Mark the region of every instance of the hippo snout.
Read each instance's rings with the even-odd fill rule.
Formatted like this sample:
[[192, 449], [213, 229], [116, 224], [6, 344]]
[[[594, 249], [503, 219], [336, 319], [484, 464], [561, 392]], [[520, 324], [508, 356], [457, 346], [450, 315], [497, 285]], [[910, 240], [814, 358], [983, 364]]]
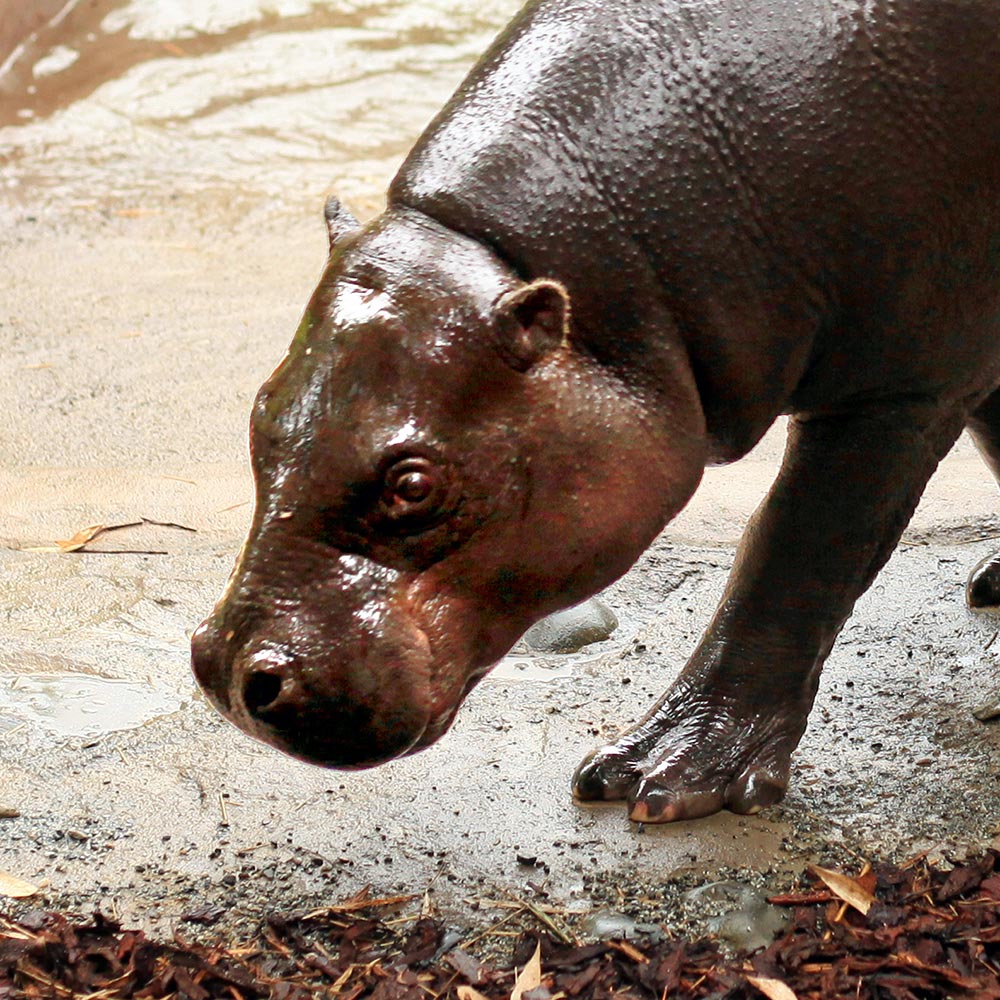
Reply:
[[388, 642], [383, 635], [376, 644], [369, 635], [341, 635], [327, 639], [295, 622], [260, 630], [244, 641], [216, 615], [201, 625], [192, 638], [192, 667], [199, 683], [220, 713], [246, 733], [293, 756], [330, 767], [350, 769], [370, 767], [402, 755], [419, 745], [432, 717], [426, 683], [429, 654], [425, 638], [415, 629], [404, 630], [406, 634]]

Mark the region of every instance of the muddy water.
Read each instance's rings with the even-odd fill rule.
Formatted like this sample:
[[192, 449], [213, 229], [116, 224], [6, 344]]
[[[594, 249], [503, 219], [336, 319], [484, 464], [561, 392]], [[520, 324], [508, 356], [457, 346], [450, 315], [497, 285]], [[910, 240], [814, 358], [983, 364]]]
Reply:
[[181, 700], [147, 685], [80, 674], [41, 675], [19, 675], [11, 681], [0, 685], [0, 733], [11, 730], [22, 721], [40, 726], [56, 736], [96, 736], [111, 732], [135, 728], [162, 716], [170, 714], [180, 708]]
[[317, 195], [334, 186], [346, 198], [373, 200], [403, 154], [516, 6], [516, 0], [334, 0], [325, 3], [306, 0], [77, 0], [37, 5], [34, 17], [28, 19], [19, 0], [0, 0], [0, 188], [41, 209], [124, 203], [135, 207], [210, 191], [227, 198], [259, 195], [278, 200]]

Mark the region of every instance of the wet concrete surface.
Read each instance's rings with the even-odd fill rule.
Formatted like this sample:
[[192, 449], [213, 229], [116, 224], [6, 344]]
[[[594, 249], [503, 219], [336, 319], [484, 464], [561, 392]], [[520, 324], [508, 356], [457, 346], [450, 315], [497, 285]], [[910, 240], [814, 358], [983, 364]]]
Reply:
[[[455, 922], [495, 919], [500, 913], [466, 903], [542, 885], [558, 905], [684, 921], [684, 891], [721, 880], [756, 886], [780, 883], [807, 861], [931, 851], [955, 857], [995, 841], [1000, 814], [1000, 729], [971, 715], [996, 687], [1000, 619], [967, 611], [962, 590], [970, 566], [1000, 543], [997, 489], [967, 441], [959, 445], [935, 477], [902, 545], [855, 613], [830, 659], [785, 803], [748, 819], [729, 815], [641, 831], [616, 807], [581, 808], [569, 800], [569, 776], [582, 754], [640, 715], [684, 662], [718, 600], [742, 525], [773, 476], [782, 446], [779, 427], [748, 460], [708, 474], [699, 495], [628, 576], [603, 596], [621, 622], [611, 638], [569, 656], [518, 650], [473, 693], [448, 736], [423, 754], [364, 773], [325, 772], [257, 745], [219, 720], [197, 693], [188, 668], [187, 638], [224, 585], [250, 514], [245, 429], [251, 395], [283, 353], [325, 257], [322, 194], [334, 185], [361, 214], [373, 212], [398, 159], [511, 8], [442, 0], [441, 4], [289, 5], [265, 15], [251, 5], [192, 6], [202, 23], [181, 4], [80, 4], [0, 79], [0, 359], [6, 402], [0, 439], [0, 807], [1, 868], [44, 887], [35, 904], [101, 908], [160, 931], [205, 904], [223, 909], [229, 922], [255, 922], [262, 912], [337, 899], [369, 883], [379, 892], [428, 890]], [[88, 525], [142, 522], [99, 537], [82, 553], [44, 551]], [[79, 53], [62, 71], [29, 72], [60, 47]]]

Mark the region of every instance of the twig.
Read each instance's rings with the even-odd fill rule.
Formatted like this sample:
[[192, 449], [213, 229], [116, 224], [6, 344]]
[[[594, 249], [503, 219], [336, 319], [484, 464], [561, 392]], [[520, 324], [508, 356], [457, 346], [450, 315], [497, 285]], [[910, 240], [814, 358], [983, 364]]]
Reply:
[[529, 901], [520, 898], [511, 893], [511, 897], [527, 910], [540, 922], [546, 927], [564, 944], [578, 946], [580, 941], [570, 930]]

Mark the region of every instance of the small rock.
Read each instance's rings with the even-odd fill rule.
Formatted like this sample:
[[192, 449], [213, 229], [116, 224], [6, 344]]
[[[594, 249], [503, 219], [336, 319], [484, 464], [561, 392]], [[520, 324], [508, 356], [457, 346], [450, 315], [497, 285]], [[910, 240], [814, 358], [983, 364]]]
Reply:
[[208, 905], [204, 905], [193, 911], [183, 914], [180, 919], [185, 922], [207, 926], [217, 923], [225, 913], [224, 908]]
[[973, 715], [978, 721], [987, 722], [1000, 717], [1000, 691], [995, 691], [991, 695], [985, 702], [973, 710]]
[[789, 922], [791, 916], [777, 907], [768, 904], [762, 899], [748, 901], [742, 908], [722, 915], [708, 922], [709, 929], [721, 939], [736, 948], [750, 951], [767, 946], [772, 942], [776, 934], [785, 928]]
[[689, 891], [684, 896], [685, 900], [700, 906], [711, 905], [721, 911], [707, 922], [711, 932], [734, 948], [752, 950], [771, 944], [775, 934], [786, 926], [790, 915], [779, 907], [768, 904], [764, 895], [738, 882], [723, 881], [708, 884]]
[[625, 913], [606, 910], [599, 910], [584, 917], [580, 922], [580, 928], [586, 936], [598, 939], [612, 938], [617, 939], [635, 937], [637, 932], [637, 926], [636, 921]]
[[616, 615], [604, 602], [596, 598], [591, 598], [583, 603], [549, 616], [536, 623], [525, 635], [524, 640], [528, 647], [536, 651], [554, 653], [575, 653], [585, 646], [609, 638], [618, 627], [619, 623]]

